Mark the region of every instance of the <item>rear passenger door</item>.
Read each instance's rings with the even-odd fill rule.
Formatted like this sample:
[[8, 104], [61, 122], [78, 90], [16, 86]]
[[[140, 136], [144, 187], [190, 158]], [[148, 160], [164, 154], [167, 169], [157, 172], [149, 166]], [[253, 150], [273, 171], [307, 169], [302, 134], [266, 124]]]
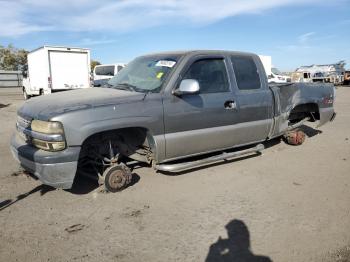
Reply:
[[268, 134], [273, 122], [273, 101], [272, 94], [268, 86], [264, 69], [260, 60], [257, 56], [245, 55], [230, 55], [231, 67], [231, 80], [234, 84], [234, 97], [236, 105], [236, 113], [235, 120], [237, 124], [236, 131], [239, 131], [238, 135], [240, 139], [239, 144], [248, 144], [248, 143], [261, 141], [267, 138]]

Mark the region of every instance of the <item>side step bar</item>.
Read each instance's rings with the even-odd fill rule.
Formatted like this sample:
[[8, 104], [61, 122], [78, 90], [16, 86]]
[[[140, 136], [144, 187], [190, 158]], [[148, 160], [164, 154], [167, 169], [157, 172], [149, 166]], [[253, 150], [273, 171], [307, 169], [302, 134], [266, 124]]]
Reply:
[[168, 172], [179, 172], [199, 167], [217, 162], [223, 160], [225, 160], [240, 156], [249, 154], [254, 153], [260, 153], [265, 148], [263, 144], [259, 144], [255, 146], [255, 147], [239, 151], [228, 153], [225, 152], [219, 155], [209, 157], [204, 159], [193, 161], [181, 163], [173, 164], [164, 164], [156, 165], [155, 168], [156, 170]]

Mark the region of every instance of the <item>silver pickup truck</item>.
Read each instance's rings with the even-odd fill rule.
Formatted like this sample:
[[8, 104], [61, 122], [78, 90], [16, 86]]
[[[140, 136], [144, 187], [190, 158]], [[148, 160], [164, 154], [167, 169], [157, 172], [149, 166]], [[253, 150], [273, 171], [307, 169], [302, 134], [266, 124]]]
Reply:
[[[105, 87], [71, 91], [30, 99], [18, 111], [17, 129], [11, 141], [11, 151], [23, 168], [31, 172], [45, 184], [58, 188], [71, 188], [77, 173], [96, 178], [107, 190], [114, 192], [126, 187], [131, 181], [130, 163], [135, 161], [149, 164], [156, 170], [168, 172], [178, 172], [241, 155], [258, 152], [263, 149], [262, 142], [277, 137], [285, 136], [290, 144], [301, 144], [304, 139], [303, 133], [296, 129], [306, 121], [317, 122], [321, 126], [335, 117], [333, 105], [335, 92], [334, 86], [330, 84], [317, 84], [291, 83], [280, 85], [269, 86], [263, 66], [258, 56], [250, 53], [223, 51], [188, 51], [160, 53], [142, 56], [132, 61], [118, 75], [111, 79]], [[239, 150], [226, 152], [233, 147]], [[239, 148], [248, 145], [252, 147]]]

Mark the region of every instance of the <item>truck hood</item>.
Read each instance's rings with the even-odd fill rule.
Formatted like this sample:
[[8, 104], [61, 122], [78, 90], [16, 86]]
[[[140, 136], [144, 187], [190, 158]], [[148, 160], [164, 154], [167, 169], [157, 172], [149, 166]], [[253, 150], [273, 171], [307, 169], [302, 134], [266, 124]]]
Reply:
[[32, 119], [49, 120], [55, 116], [69, 112], [85, 109], [96, 107], [126, 103], [129, 103], [143, 99], [144, 95], [143, 93], [134, 92], [109, 88], [88, 88], [86, 89], [72, 90], [33, 98], [25, 102], [23, 106], [18, 111], [18, 115], [23, 117]]

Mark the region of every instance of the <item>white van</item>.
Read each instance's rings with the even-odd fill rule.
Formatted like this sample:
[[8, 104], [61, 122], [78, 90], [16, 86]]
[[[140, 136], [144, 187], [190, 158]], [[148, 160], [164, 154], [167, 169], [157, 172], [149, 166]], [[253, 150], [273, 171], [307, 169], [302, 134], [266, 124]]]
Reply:
[[118, 74], [125, 66], [127, 64], [122, 63], [119, 63], [115, 64], [107, 64], [99, 65], [95, 66], [93, 74], [94, 82], [94, 86], [100, 86], [102, 82], [103, 83], [106, 82], [114, 76]]
[[90, 50], [82, 48], [61, 47], [49, 46], [44, 46], [30, 52], [27, 57], [28, 61], [28, 65], [24, 67], [22, 72], [23, 76], [23, 94], [25, 99], [27, 99], [31, 96], [38, 95], [49, 94], [53, 92], [66, 90], [91, 87], [90, 74]]
[[268, 82], [271, 83], [284, 83], [291, 82], [291, 77], [286, 75], [284, 75], [276, 68], [271, 68], [271, 73], [272, 74], [268, 75]]

